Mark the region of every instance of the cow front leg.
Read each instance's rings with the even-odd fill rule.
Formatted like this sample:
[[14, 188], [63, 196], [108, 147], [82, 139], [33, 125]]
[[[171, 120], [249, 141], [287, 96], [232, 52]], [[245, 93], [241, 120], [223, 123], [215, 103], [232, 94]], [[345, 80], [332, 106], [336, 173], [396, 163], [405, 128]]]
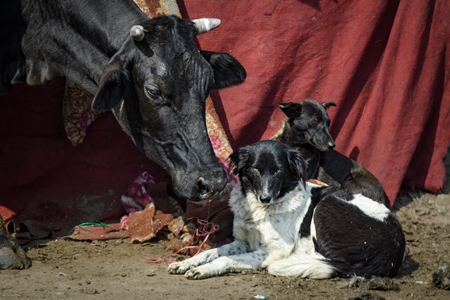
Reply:
[[189, 279], [203, 279], [223, 275], [229, 273], [236, 273], [256, 270], [262, 267], [262, 264], [265, 259], [267, 255], [262, 251], [257, 251], [253, 252], [228, 256], [223, 256], [218, 258], [214, 260], [209, 263], [192, 268], [186, 272], [185, 276]]
[[20, 269], [29, 268], [31, 265], [31, 260], [27, 256], [24, 250], [20, 246], [16, 240], [10, 235], [6, 229], [4, 221], [0, 215], [0, 269]]
[[208, 250], [201, 253], [197, 255], [180, 262], [171, 263], [168, 267], [168, 272], [171, 274], [184, 274], [190, 269], [207, 263], [217, 259], [222, 256], [233, 255], [248, 252], [248, 246], [244, 242], [238, 241], [234, 241], [234, 242], [224, 245], [218, 248]]

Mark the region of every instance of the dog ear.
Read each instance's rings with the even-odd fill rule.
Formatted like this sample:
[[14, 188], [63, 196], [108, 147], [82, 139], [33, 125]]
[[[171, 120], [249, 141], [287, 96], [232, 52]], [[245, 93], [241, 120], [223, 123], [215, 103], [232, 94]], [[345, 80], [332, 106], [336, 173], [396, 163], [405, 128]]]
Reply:
[[337, 106], [336, 103], [332, 102], [322, 102], [321, 105], [326, 109], [327, 109], [331, 106], [335, 106], [335, 107]]
[[240, 173], [244, 168], [246, 164], [249, 157], [249, 150], [245, 147], [241, 147], [230, 155], [228, 159], [230, 162], [230, 167], [233, 171], [231, 172], [236, 175]]
[[302, 155], [299, 151], [292, 149], [288, 151], [288, 160], [291, 172], [296, 180], [302, 180], [304, 183], [306, 180], [306, 167], [307, 169], [306, 162]]
[[289, 119], [294, 119], [300, 115], [302, 110], [302, 106], [300, 104], [296, 103], [288, 102], [290, 103], [280, 103], [278, 104], [280, 108], [285, 114]]

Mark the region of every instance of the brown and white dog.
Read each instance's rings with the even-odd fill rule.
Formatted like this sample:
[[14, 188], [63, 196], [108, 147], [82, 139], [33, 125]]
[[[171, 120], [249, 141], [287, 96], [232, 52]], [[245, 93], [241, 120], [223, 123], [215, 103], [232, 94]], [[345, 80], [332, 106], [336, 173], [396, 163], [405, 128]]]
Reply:
[[279, 107], [285, 113], [287, 117], [279, 131], [272, 139], [283, 143], [296, 149], [302, 153], [308, 165], [308, 179], [317, 179], [330, 185], [335, 186], [348, 191], [354, 194], [360, 193], [367, 197], [372, 199], [377, 202], [382, 203], [389, 207], [385, 192], [381, 184], [373, 174], [357, 162], [334, 150], [335, 144], [329, 130], [330, 118], [325, 110], [331, 106], [337, 106], [332, 102], [326, 102], [320, 103], [314, 100], [307, 99], [296, 103], [280, 103]]
[[168, 271], [172, 274], [183, 274], [190, 279], [201, 279], [221, 275], [232, 272], [240, 272], [266, 268], [270, 274], [282, 276], [306, 277], [320, 279], [333, 277], [372, 276], [395, 277], [402, 262], [405, 246], [401, 225], [387, 207], [359, 194], [355, 195], [332, 187], [322, 189], [305, 182], [305, 162], [299, 152], [281, 143], [274, 141], [262, 141], [253, 145], [240, 148], [229, 157], [235, 173], [239, 175], [239, 182], [232, 190], [229, 203], [234, 215], [233, 232], [234, 238], [233, 242], [215, 249], [208, 250], [186, 260], [169, 264]]

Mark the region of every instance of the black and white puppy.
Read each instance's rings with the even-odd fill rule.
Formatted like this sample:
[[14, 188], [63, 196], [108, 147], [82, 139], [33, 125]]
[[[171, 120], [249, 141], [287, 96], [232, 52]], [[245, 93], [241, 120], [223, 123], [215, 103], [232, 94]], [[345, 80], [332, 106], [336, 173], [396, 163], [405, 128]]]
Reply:
[[190, 279], [201, 279], [225, 274], [267, 268], [268, 272], [275, 275], [316, 278], [329, 278], [335, 276], [395, 276], [402, 261], [405, 243], [400, 224], [385, 206], [360, 195], [352, 195], [342, 190], [317, 189], [311, 198], [311, 191], [314, 186], [307, 183], [306, 190], [304, 182], [306, 164], [299, 152], [281, 143], [274, 141], [262, 141], [253, 145], [240, 148], [229, 157], [235, 173], [239, 175], [239, 182], [232, 190], [229, 202], [234, 215], [233, 233], [235, 240], [231, 243], [215, 249], [208, 250], [186, 260], [170, 264], [167, 270], [173, 274], [183, 274]]

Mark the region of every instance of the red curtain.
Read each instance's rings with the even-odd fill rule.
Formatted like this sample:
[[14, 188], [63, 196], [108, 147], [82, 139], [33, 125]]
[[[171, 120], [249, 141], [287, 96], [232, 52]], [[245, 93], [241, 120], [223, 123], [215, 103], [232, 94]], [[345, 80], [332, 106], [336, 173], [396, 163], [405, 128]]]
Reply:
[[336, 149], [361, 163], [380, 179], [392, 204], [401, 187], [436, 192], [442, 187], [445, 177], [444, 159], [450, 142], [450, 46], [450, 2], [445, 0], [427, 1], [330, 1], [308, 0], [265, 1], [224, 1], [219, 5], [217, 1], [185, 0], [178, 3], [185, 18], [216, 17], [222, 19], [222, 25], [212, 34], [199, 36], [201, 48], [230, 53], [243, 63], [249, 75], [243, 85], [213, 93], [213, 99], [222, 121], [228, 131], [231, 144], [234, 148], [269, 138], [277, 131], [284, 116], [277, 106], [277, 102], [294, 102], [307, 98], [323, 101], [335, 101], [339, 106], [328, 110], [332, 120], [331, 131], [336, 141]]
[[[317, 0], [253, 1], [222, 1], [188, 0], [177, 1], [184, 18], [215, 17], [222, 19], [222, 26], [197, 38], [201, 49], [231, 53], [246, 67], [249, 76], [244, 84], [212, 93], [213, 102], [234, 149], [272, 136], [278, 129], [284, 116], [277, 106], [278, 102], [294, 102], [305, 98], [336, 102], [339, 106], [330, 108], [331, 131], [336, 140], [337, 150], [360, 162], [380, 179], [392, 203], [402, 187], [436, 192], [441, 188], [446, 173], [443, 162], [450, 140], [449, 30], [450, 2], [445, 0], [401, 1], [321, 1]], [[158, 182], [169, 179], [137, 150], [110, 113], [103, 114], [90, 126], [85, 141], [74, 148], [66, 138], [61, 115], [64, 80], [58, 80], [44, 87], [17, 86], [8, 96], [0, 98], [0, 213], [5, 219], [34, 220], [47, 224], [53, 230], [72, 226], [81, 221], [117, 219], [124, 214], [119, 202], [120, 197], [144, 169], [155, 176]]]

